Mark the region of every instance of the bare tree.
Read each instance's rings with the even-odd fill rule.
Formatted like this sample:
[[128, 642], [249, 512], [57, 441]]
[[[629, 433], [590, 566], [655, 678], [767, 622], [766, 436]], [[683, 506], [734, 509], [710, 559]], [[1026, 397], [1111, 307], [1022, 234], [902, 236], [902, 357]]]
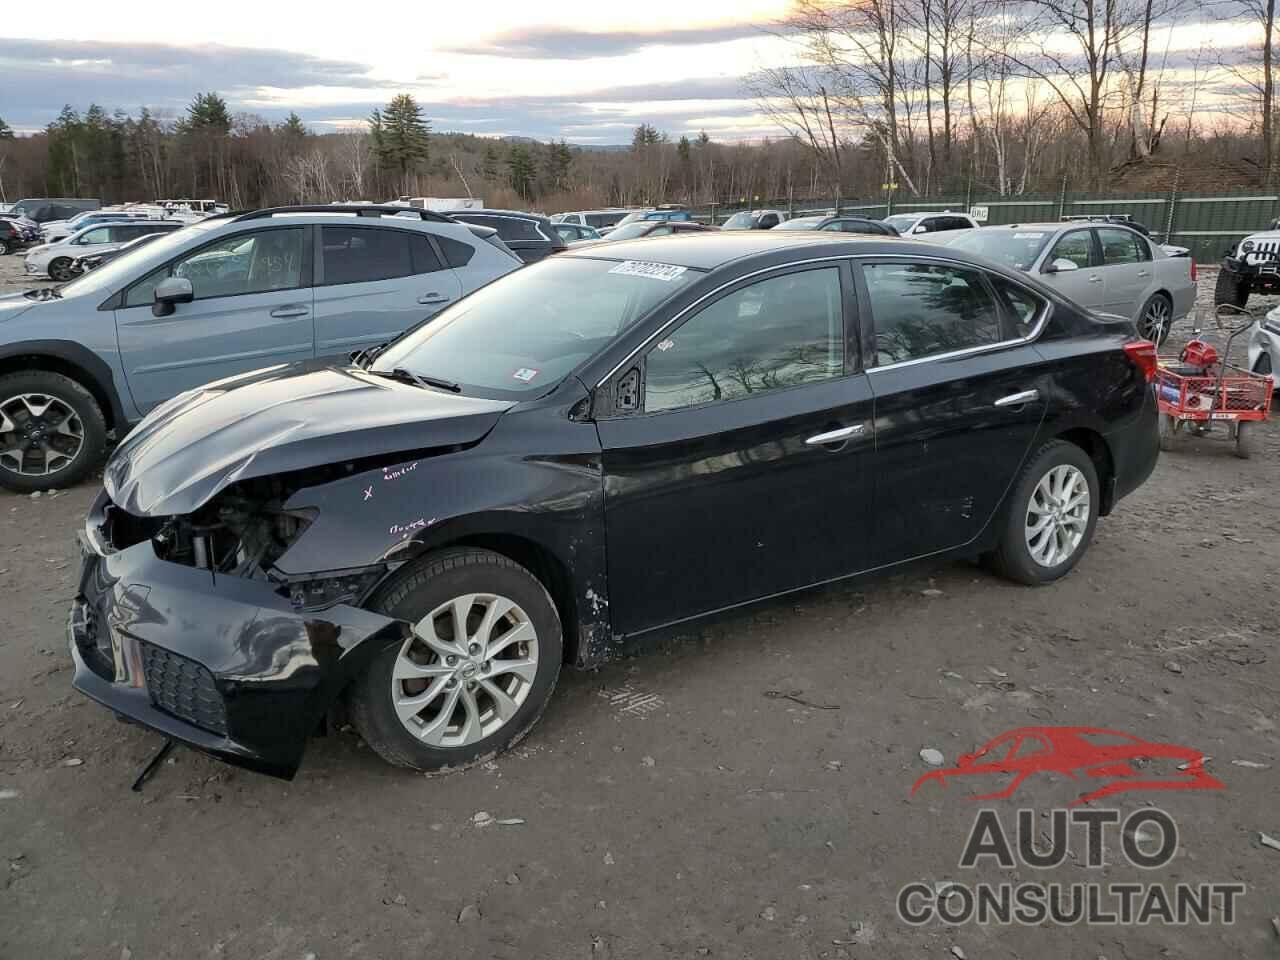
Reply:
[[1240, 62], [1224, 59], [1221, 64], [1225, 71], [1238, 80], [1244, 89], [1250, 119], [1260, 118], [1261, 138], [1261, 153], [1260, 168], [1262, 184], [1269, 187], [1276, 183], [1276, 155], [1275, 104], [1277, 24], [1276, 20], [1277, 0], [1241, 0], [1236, 6], [1223, 9], [1223, 17], [1242, 15], [1260, 30], [1261, 41], [1256, 60], [1251, 57]]

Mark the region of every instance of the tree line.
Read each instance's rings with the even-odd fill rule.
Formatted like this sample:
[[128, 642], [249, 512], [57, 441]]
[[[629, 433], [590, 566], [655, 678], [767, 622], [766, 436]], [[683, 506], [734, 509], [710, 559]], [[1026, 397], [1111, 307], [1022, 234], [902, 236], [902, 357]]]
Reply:
[[797, 0], [775, 31], [794, 45], [795, 61], [750, 75], [744, 87], [783, 134], [754, 142], [719, 143], [704, 133], [674, 137], [647, 121], [634, 129], [630, 144], [606, 149], [436, 131], [410, 94], [399, 94], [360, 126], [323, 134], [311, 131], [295, 113], [275, 124], [251, 113], [233, 113], [217, 92], [198, 93], [180, 116], [67, 106], [40, 134], [18, 138], [0, 118], [0, 196], [81, 195], [119, 202], [188, 196], [224, 200], [234, 208], [338, 200], [383, 200], [398, 196], [482, 197], [488, 205], [555, 210], [668, 202], [737, 204], [797, 198], [879, 198], [888, 190], [919, 196], [1012, 194], [1106, 187], [1117, 165], [1153, 158], [1252, 163], [1257, 186], [1280, 186], [1280, 137], [1275, 120], [1276, 0], [1238, 0], [1229, 13], [1252, 26], [1257, 41], [1226, 51], [1208, 45], [1172, 60], [1162, 30], [1194, 11], [1186, 0]]

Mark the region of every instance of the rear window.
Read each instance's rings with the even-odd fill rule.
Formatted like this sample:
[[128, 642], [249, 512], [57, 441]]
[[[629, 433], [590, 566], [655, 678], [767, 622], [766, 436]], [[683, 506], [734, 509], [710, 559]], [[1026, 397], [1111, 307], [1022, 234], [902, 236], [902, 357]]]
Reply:
[[496, 229], [500, 237], [507, 242], [519, 242], [540, 241], [545, 242], [549, 239], [541, 233], [536, 221], [522, 217], [517, 217], [478, 215], [468, 215], [457, 219], [463, 219], [467, 222]]
[[410, 234], [404, 231], [385, 229], [349, 227], [345, 226], [326, 226], [322, 227], [323, 273], [325, 285], [367, 282], [407, 276], [414, 272], [410, 250]]
[[436, 239], [442, 249], [447, 265], [453, 268], [459, 268], [467, 265], [474, 256], [475, 248], [469, 244], [449, 237], [437, 236]]

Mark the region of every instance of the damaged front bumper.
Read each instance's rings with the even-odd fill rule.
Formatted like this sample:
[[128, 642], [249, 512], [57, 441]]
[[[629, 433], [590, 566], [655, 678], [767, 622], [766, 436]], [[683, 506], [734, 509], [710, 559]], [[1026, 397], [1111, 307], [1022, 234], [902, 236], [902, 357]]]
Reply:
[[307, 740], [348, 682], [359, 674], [377, 653], [409, 636], [408, 624], [341, 603], [313, 613], [296, 607], [268, 581], [238, 578], [159, 559], [149, 539], [115, 552], [90, 536], [85, 544], [79, 588], [71, 610], [68, 627], [76, 690], [127, 718], [233, 764], [288, 779], [296, 773]]

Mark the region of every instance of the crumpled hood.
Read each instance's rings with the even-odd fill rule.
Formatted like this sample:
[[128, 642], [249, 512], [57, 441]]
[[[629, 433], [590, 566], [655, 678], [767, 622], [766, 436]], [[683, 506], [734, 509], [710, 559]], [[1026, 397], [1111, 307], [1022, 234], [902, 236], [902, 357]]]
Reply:
[[27, 298], [21, 293], [0, 295], [0, 322], [14, 319], [34, 306], [36, 302]]
[[355, 367], [336, 367], [314, 362], [279, 366], [212, 383], [180, 395], [153, 410], [118, 447], [104, 470], [104, 485], [113, 502], [135, 516], [164, 516], [190, 513], [233, 482], [363, 457], [477, 442], [514, 403], [464, 397], [377, 377]]

